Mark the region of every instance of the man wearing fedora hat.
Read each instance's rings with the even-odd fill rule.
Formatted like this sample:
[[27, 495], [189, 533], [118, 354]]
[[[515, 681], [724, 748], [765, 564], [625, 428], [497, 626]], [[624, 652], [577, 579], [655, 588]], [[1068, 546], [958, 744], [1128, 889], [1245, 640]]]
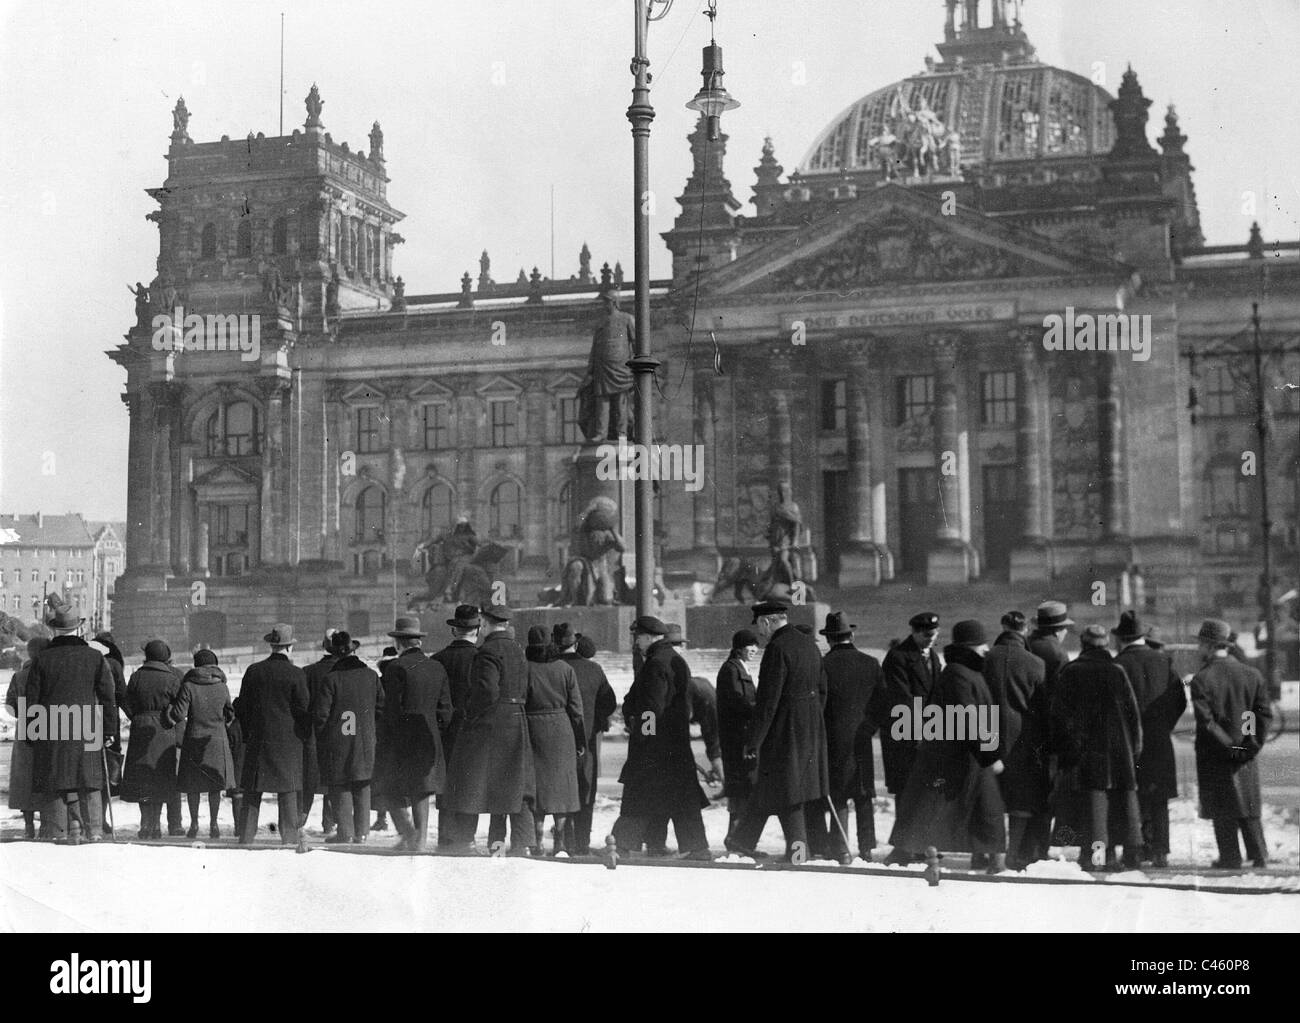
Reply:
[[1132, 610], [1121, 613], [1119, 624], [1111, 630], [1120, 649], [1114, 660], [1127, 674], [1137, 700], [1143, 736], [1142, 752], [1137, 762], [1138, 797], [1143, 841], [1142, 860], [1151, 860], [1156, 867], [1166, 867], [1170, 850], [1168, 800], [1178, 796], [1176, 764], [1171, 734], [1187, 705], [1185, 690], [1168, 655], [1150, 647], [1146, 629], [1137, 612]]
[[297, 845], [299, 837], [299, 795], [302, 785], [304, 739], [311, 725], [306, 675], [289, 660], [294, 641], [292, 625], [278, 622], [263, 638], [271, 650], [268, 657], [249, 666], [242, 680], [238, 713], [246, 747], [240, 788], [245, 792], [244, 819], [240, 828], [240, 844], [252, 844], [255, 839], [263, 792], [277, 793], [278, 823], [281, 845]]
[[[23, 695], [29, 708], [42, 707], [49, 714], [59, 715], [59, 708], [94, 708], [102, 724], [117, 713], [113, 675], [103, 655], [89, 646], [79, 634], [84, 621], [69, 605], [61, 604], [46, 623], [55, 635], [47, 647], [34, 656], [28, 671]], [[62, 802], [67, 816], [66, 842], [71, 845], [100, 840], [96, 829], [102, 816], [98, 802], [105, 779], [100, 748], [88, 749], [82, 738], [32, 740], [32, 789]]]
[[1038, 606], [1033, 630], [1029, 637], [1028, 646], [1029, 651], [1044, 661], [1045, 669], [1044, 683], [1050, 696], [1058, 674], [1062, 667], [1070, 661], [1064, 647], [1064, 640], [1075, 623], [1069, 616], [1067, 606], [1060, 601], [1048, 600]]
[[[309, 730], [304, 742], [303, 788], [300, 793], [299, 813], [300, 825], [304, 828], [317, 792], [322, 793], [322, 828], [327, 839], [337, 831], [337, 821], [332, 794], [321, 784], [318, 752], [314, 730]], [[332, 637], [338, 630], [332, 627], [325, 629], [321, 646], [323, 653], [319, 660], [303, 669], [307, 681], [309, 707], [315, 699], [327, 674], [338, 658], [332, 647]], [[353, 640], [354, 649], [359, 648], [359, 641]]]
[[[909, 618], [910, 635], [890, 648], [883, 661], [882, 672], [891, 706], [912, 706], [916, 697], [927, 703], [942, 669], [942, 664], [934, 645], [939, 634], [939, 616], [932, 612], [920, 612]], [[901, 815], [908, 779], [917, 751], [917, 742], [909, 738], [895, 739], [890, 728], [880, 732], [880, 739], [886, 787], [894, 797], [896, 816]]]
[[567, 621], [553, 626], [551, 641], [563, 661], [570, 665], [575, 674], [582, 704], [586, 753], [578, 762], [579, 809], [566, 820], [565, 845], [580, 856], [589, 852], [593, 811], [600, 771], [600, 751], [602, 736], [609, 728], [609, 718], [617, 707], [617, 697], [599, 663], [578, 653], [579, 637]]
[[[452, 618], [446, 620], [453, 637], [451, 642], [432, 656], [442, 665], [449, 678], [449, 690], [452, 707], [452, 716], [444, 737], [444, 757], [450, 766], [457, 736], [463, 724], [467, 708], [473, 662], [478, 651], [477, 642], [482, 619], [478, 606], [462, 603], [456, 607]], [[473, 821], [457, 820], [457, 816], [445, 806], [446, 796], [440, 794], [437, 799], [438, 809], [438, 849], [449, 850], [456, 835], [467, 830], [470, 835], [474, 833]]]
[[814, 855], [826, 855], [847, 865], [853, 857], [841, 828], [847, 828], [849, 803], [853, 803], [859, 856], [869, 862], [876, 843], [874, 820], [875, 779], [871, 738], [877, 730], [889, 724], [889, 705], [880, 663], [854, 645], [855, 626], [843, 612], [829, 612], [821, 632], [831, 647], [822, 660], [827, 679], [827, 693], [824, 714], [826, 731], [830, 798], [835, 820], [828, 829], [825, 805], [809, 802], [809, 837]]
[[448, 809], [464, 816], [458, 819], [452, 847], [467, 851], [473, 844], [478, 815], [486, 813], [496, 818], [489, 827], [489, 844], [505, 842], [505, 822], [508, 817], [514, 854], [531, 856], [535, 839], [532, 802], [536, 792], [525, 705], [528, 685], [527, 663], [522, 648], [509, 636], [513, 611], [503, 604], [482, 607], [484, 639], [473, 661], [465, 720], [456, 741], [448, 771], [445, 800]]
[[649, 823], [657, 817], [671, 818], [682, 857], [709, 859], [708, 841], [700, 810], [709, 803], [700, 787], [690, 737], [690, 671], [668, 640], [666, 625], [654, 616], [641, 616], [632, 623], [633, 642], [642, 653], [642, 662], [621, 708], [629, 736], [627, 758], [619, 779], [623, 786], [620, 814], [611, 831], [618, 850], [623, 853], [637, 851], [645, 840]]
[[1257, 756], [1264, 744], [1272, 712], [1265, 683], [1259, 672], [1230, 656], [1231, 628], [1224, 620], [1206, 619], [1197, 634], [1198, 646], [1203, 665], [1191, 681], [1191, 699], [1196, 721], [1195, 749], [1201, 818], [1212, 820], [1219, 856], [1213, 867], [1234, 870], [1243, 864], [1238, 832], [1244, 841], [1246, 855], [1257, 868], [1267, 865], [1267, 848], [1261, 822], [1261, 797]]
[[376, 763], [377, 723], [385, 708], [385, 694], [377, 673], [356, 656], [350, 634], [339, 629], [330, 639], [336, 658], [310, 706], [320, 760], [320, 782], [332, 793], [338, 812], [338, 832], [326, 842], [365, 844], [370, 829], [371, 789]]
[[786, 843], [786, 860], [803, 863], [808, 856], [806, 804], [823, 805], [829, 788], [824, 707], [828, 681], [815, 640], [789, 624], [788, 605], [782, 601], [766, 600], [750, 607], [759, 636], [767, 639], [756, 691], [755, 715], [745, 757], [756, 762], [756, 782], [743, 818], [730, 837], [731, 848], [743, 855], [753, 856], [767, 819], [774, 814], [780, 819]]

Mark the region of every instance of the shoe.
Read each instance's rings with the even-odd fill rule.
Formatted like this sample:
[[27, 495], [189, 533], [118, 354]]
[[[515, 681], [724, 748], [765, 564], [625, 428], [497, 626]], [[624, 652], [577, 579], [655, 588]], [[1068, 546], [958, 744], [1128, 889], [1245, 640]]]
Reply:
[[380, 815], [370, 829], [376, 831], [388, 831], [388, 823], [385, 815]]
[[652, 848], [646, 847], [644, 854], [647, 858], [665, 858], [670, 855], [666, 847], [656, 847]]
[[350, 844], [352, 841], [352, 837], [340, 834], [336, 832], [334, 835], [330, 836], [325, 839], [325, 844]]
[[328, 838], [337, 834], [338, 829], [336, 824], [331, 824], [330, 826], [324, 829], [323, 833], [324, 837]]
[[221, 838], [221, 831], [219, 826], [215, 823], [210, 825], [209, 834], [210, 839], [215, 840]]
[[681, 861], [700, 862], [712, 862], [713, 856], [711, 852], [707, 849], [698, 850], [684, 851], [675, 854], [674, 858]]
[[990, 858], [988, 853], [972, 853], [971, 857], [970, 866], [971, 871], [987, 869], [990, 865]]
[[985, 870], [986, 874], [992, 875], [996, 875], [1006, 870], [1007, 866], [1005, 854], [999, 853], [991, 856]]
[[34, 840], [36, 837], [36, 829], [34, 823], [25, 823], [25, 838], [29, 840]]
[[366, 844], [368, 836], [366, 835], [359, 835], [352, 838], [352, 844], [357, 844], [359, 845]]
[[850, 853], [843, 853], [836, 859], [840, 866], [849, 866], [853, 863], [854, 859], [853, 855]]
[[1252, 860], [1252, 866], [1255, 868], [1266, 868], [1268, 864], [1268, 860], [1265, 858], [1259, 858]]
[[168, 837], [187, 837], [186, 829], [179, 825], [173, 826], [169, 825], [167, 831]]
[[892, 850], [883, 861], [885, 865], [907, 865], [920, 859], [905, 851]]
[[1160, 853], [1152, 855], [1151, 866], [1156, 869], [1164, 869], [1168, 867], [1168, 854]]
[[89, 830], [82, 839], [83, 844], [95, 844], [101, 842], [104, 838], [99, 834]]
[[186, 837], [191, 840], [196, 839], [199, 831], [197, 823], [192, 823], [187, 832], [186, 833]]
[[1242, 869], [1243, 865], [1242, 861], [1229, 862], [1225, 862], [1216, 859], [1210, 864], [1210, 869], [1223, 870], [1238, 870]]

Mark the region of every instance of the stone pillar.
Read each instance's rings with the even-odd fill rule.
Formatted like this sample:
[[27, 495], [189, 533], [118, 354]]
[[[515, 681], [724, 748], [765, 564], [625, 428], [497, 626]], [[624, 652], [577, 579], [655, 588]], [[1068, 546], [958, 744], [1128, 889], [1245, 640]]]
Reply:
[[[175, 569], [177, 574], [186, 575], [191, 571], [193, 546], [194, 512], [194, 498], [191, 485], [194, 445], [190, 443], [178, 444], [176, 454], [173, 493], [173, 510], [177, 524], [173, 537], [173, 548], [175, 555]], [[183, 413], [177, 412], [177, 432], [179, 437], [181, 433], [181, 419]]]
[[1017, 362], [1016, 395], [1018, 481], [1021, 501], [1020, 541], [1011, 553], [1010, 582], [1045, 581], [1052, 576], [1051, 553], [1045, 537], [1044, 521], [1045, 483], [1042, 465], [1045, 442], [1044, 430], [1045, 410], [1039, 406], [1038, 339], [1032, 332], [1024, 337], [1013, 331], [1011, 340], [1016, 346]]
[[778, 483], [792, 484], [793, 476], [792, 437], [790, 403], [790, 381], [792, 370], [792, 361], [786, 346], [780, 346], [771, 353], [767, 364], [770, 373], [769, 462], [773, 491]]
[[259, 562], [263, 565], [279, 564], [283, 560], [282, 553], [285, 536], [285, 520], [281, 491], [284, 474], [283, 427], [284, 397], [289, 388], [289, 379], [276, 376], [261, 379], [264, 398], [263, 417], [264, 421], [260, 499]]
[[935, 457], [939, 502], [934, 548], [930, 551], [927, 561], [927, 583], [967, 583], [971, 579], [975, 564], [970, 545], [963, 540], [961, 525], [962, 476], [968, 472], [958, 428], [957, 347], [955, 338], [938, 337], [931, 340], [935, 375], [935, 403], [933, 412]]
[[[548, 563], [547, 521], [548, 497], [546, 489], [547, 473], [545, 446], [547, 438], [546, 407], [549, 395], [544, 388], [545, 377], [528, 377], [525, 382], [526, 389], [524, 397], [525, 412], [524, 425], [526, 445], [524, 512], [523, 534], [524, 546], [520, 563], [521, 572], [531, 580], [539, 583], [545, 579]], [[531, 588], [523, 591], [531, 594]]]
[[172, 551], [172, 433], [174, 385], [170, 382], [151, 383], [153, 412], [149, 428], [152, 434], [149, 488], [149, 563], [156, 571], [167, 572], [171, 571]]
[[195, 545], [195, 569], [196, 573], [205, 577], [209, 574], [209, 551], [210, 543], [209, 526], [206, 521], [199, 521], [195, 534], [196, 538]]
[[846, 419], [849, 505], [847, 519], [848, 535], [840, 553], [840, 569], [838, 582], [839, 586], [879, 585], [882, 580], [882, 567], [875, 540], [870, 419], [867, 387], [871, 371], [871, 344], [867, 341], [852, 341], [842, 346], [846, 371]]
[[717, 555], [716, 486], [715, 422], [714, 373], [711, 361], [706, 365], [696, 365], [693, 372], [694, 407], [693, 430], [693, 441], [701, 455], [695, 466], [701, 475], [702, 486], [693, 495], [693, 545], [700, 560], [708, 559], [716, 562]]
[[1107, 542], [1121, 540], [1127, 535], [1124, 510], [1121, 399], [1116, 358], [1103, 358], [1098, 360], [1098, 390], [1099, 472], [1102, 503], [1102, 541]]
[[153, 396], [151, 390], [146, 386], [121, 396], [128, 409], [129, 421], [128, 474], [126, 550], [126, 571], [133, 573], [144, 569], [151, 562], [151, 492], [149, 481], [151, 471], [153, 436]]
[[[463, 377], [450, 384], [457, 395], [456, 402], [456, 497], [458, 505], [453, 515], [467, 514], [473, 519], [477, 513], [475, 451], [477, 440], [478, 403], [473, 391], [474, 377]], [[485, 533], [483, 526], [476, 522], [474, 527], [481, 533]]]

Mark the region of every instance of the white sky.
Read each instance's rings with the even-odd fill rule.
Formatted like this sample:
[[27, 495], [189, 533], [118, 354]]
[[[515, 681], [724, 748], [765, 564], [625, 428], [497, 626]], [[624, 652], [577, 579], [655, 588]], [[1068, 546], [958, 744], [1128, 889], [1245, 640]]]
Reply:
[[[497, 281], [512, 281], [522, 265], [550, 275], [550, 188], [555, 185], [555, 275], [576, 273], [579, 246], [588, 241], [595, 266], [620, 259], [631, 276], [631, 145], [628, 122], [632, 20], [629, 0], [437, 0], [426, 2], [32, 3], [0, 0], [0, 346], [0, 510], [10, 513], [82, 511], [88, 518], [125, 518], [128, 414], [119, 399], [126, 374], [103, 355], [133, 323], [133, 301], [125, 285], [154, 276], [158, 230], [143, 218], [155, 206], [142, 190], [163, 184], [172, 106], [184, 94], [195, 141], [277, 132], [279, 11], [286, 14], [285, 131], [302, 124], [306, 91], [315, 80], [325, 102], [322, 119], [335, 139], [368, 151], [367, 131], [375, 118], [383, 125], [392, 204], [407, 213], [394, 263], [410, 294], [453, 290], [487, 247]], [[1041, 60], [1084, 74], [1104, 61], [1110, 92], [1131, 61], [1152, 104], [1149, 135], [1159, 135], [1166, 103], [1176, 102], [1192, 160], [1204, 230], [1210, 243], [1243, 243], [1255, 218], [1269, 240], [1300, 236], [1300, 0], [1088, 0], [1028, 0], [1022, 18]], [[726, 86], [743, 105], [725, 116], [728, 178], [747, 205], [764, 134], [770, 133], [787, 173], [799, 163], [816, 135], [840, 110], [862, 95], [919, 70], [942, 33], [942, 0], [720, 0], [717, 36], [725, 51]], [[699, 86], [700, 49], [709, 40], [703, 0], [680, 0], [649, 36], [657, 117], [651, 140], [651, 183], [658, 196], [655, 234], [670, 227], [690, 165], [685, 138], [695, 115], [683, 107]], [[667, 277], [671, 258], [655, 236], [651, 272]], [[1256, 217], [1242, 213], [1242, 192], [1259, 196]]]

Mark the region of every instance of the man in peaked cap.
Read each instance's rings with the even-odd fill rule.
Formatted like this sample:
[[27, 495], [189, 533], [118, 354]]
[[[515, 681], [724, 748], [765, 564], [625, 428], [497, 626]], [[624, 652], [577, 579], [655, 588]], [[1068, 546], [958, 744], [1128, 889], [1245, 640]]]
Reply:
[[1143, 735], [1142, 753], [1137, 762], [1138, 797], [1143, 841], [1142, 860], [1151, 860], [1156, 867], [1166, 867], [1170, 850], [1169, 835], [1168, 799], [1177, 797], [1177, 773], [1171, 734], [1187, 705], [1185, 690], [1168, 655], [1151, 647], [1146, 628], [1135, 611], [1124, 611], [1116, 628], [1111, 630], [1120, 649], [1114, 660], [1128, 675], [1138, 706]]
[[1267, 847], [1262, 829], [1260, 783], [1256, 757], [1263, 746], [1272, 715], [1265, 682], [1259, 672], [1230, 656], [1231, 628], [1227, 621], [1206, 619], [1197, 634], [1198, 646], [1203, 665], [1191, 681], [1191, 698], [1196, 721], [1195, 746], [1201, 817], [1212, 821], [1220, 855], [1215, 868], [1236, 869], [1243, 864], [1238, 832], [1244, 841], [1246, 854], [1257, 868], [1267, 865]]
[[[443, 738], [445, 762], [450, 765], [456, 738], [463, 725], [468, 706], [471, 672], [474, 659], [478, 651], [477, 642], [483, 619], [477, 606], [469, 604], [457, 605], [452, 618], [446, 620], [453, 637], [450, 643], [432, 656], [441, 664], [449, 677], [452, 719]], [[439, 794], [438, 799], [438, 848], [444, 850], [451, 848], [458, 833], [467, 830], [471, 836], [474, 830], [473, 821], [459, 818], [446, 807], [446, 796]]]
[[[888, 702], [892, 706], [912, 707], [916, 697], [927, 703], [943, 667], [934, 645], [939, 634], [939, 616], [932, 612], [920, 612], [909, 619], [910, 635], [892, 647], [886, 655], [882, 667]], [[881, 749], [887, 790], [894, 796], [896, 817], [902, 814], [908, 778], [917, 753], [917, 741], [912, 739], [894, 739], [891, 728], [880, 732]], [[888, 862], [897, 862], [899, 853], [892, 850]]]

